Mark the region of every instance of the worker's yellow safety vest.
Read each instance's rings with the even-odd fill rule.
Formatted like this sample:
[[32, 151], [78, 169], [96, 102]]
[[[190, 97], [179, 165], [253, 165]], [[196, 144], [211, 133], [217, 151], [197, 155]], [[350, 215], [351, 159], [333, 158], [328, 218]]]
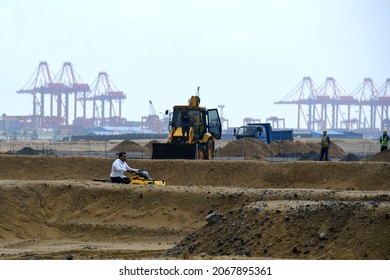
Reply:
[[386, 146], [387, 148], [389, 139], [388, 135], [384, 136], [383, 134], [380, 139], [381, 144], [382, 146]]
[[321, 142], [321, 146], [324, 148], [329, 148], [329, 146], [328, 135], [322, 135]]

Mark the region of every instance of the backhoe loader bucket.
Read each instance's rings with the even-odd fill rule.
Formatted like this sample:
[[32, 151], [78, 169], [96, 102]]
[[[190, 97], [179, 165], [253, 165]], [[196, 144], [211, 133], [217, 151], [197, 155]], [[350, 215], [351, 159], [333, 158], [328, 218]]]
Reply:
[[152, 159], [196, 159], [197, 155], [197, 144], [179, 143], [153, 143], [152, 146]]

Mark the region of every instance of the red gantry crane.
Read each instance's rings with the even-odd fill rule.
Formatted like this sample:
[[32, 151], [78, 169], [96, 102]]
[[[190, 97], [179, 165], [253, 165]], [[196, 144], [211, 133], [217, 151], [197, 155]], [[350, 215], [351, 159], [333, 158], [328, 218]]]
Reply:
[[390, 102], [390, 79], [386, 79], [385, 83], [379, 88], [379, 96], [378, 98], [382, 106], [381, 107], [380, 117], [381, 121], [381, 130], [388, 129], [390, 128], [389, 110]]
[[[126, 95], [121, 91], [119, 91], [111, 80], [106, 72], [99, 72], [98, 76], [91, 85], [91, 90], [87, 99], [93, 101], [93, 118], [95, 126], [102, 126], [107, 125], [116, 126], [123, 125], [125, 120], [121, 117], [122, 111], [121, 104], [124, 99], [126, 99]], [[109, 108], [109, 117], [106, 117], [106, 110], [105, 106], [108, 101]], [[115, 109], [114, 102], [118, 103], [118, 115], [116, 114]], [[99, 109], [99, 102], [101, 106]]]
[[[317, 97], [323, 101], [321, 105], [321, 117], [324, 121], [324, 125], [320, 129], [328, 128], [335, 129], [344, 129], [351, 130], [354, 122], [351, 118], [351, 106], [358, 104], [358, 100], [348, 94], [336, 81], [333, 77], [328, 77], [324, 83], [320, 85], [317, 91]], [[346, 113], [342, 109], [345, 107], [347, 111]], [[328, 109], [331, 109], [330, 113]]]
[[[87, 112], [86, 104], [86, 100], [87, 94], [90, 90], [89, 85], [85, 83], [82, 83], [80, 78], [77, 74], [70, 62], [65, 62], [59, 72], [56, 76], [56, 80], [58, 85], [63, 85], [64, 90], [62, 93], [58, 93], [59, 97], [58, 100], [61, 100], [62, 108], [64, 109], [64, 113], [62, 115], [63, 123], [68, 126], [69, 122], [69, 98], [70, 94], [74, 94], [74, 124], [78, 118], [77, 113], [77, 105], [78, 101], [81, 105], [82, 113], [82, 123], [84, 127], [86, 123], [86, 110]], [[60, 95], [64, 94], [65, 99], [64, 101]], [[61, 108], [59, 106], [58, 111], [60, 112]]]
[[[352, 130], [354, 129], [377, 130], [376, 123], [377, 116], [380, 120], [382, 129], [390, 124], [389, 117], [390, 96], [389, 93], [390, 82], [389, 78], [380, 88], [369, 78], [364, 79], [363, 83], [356, 88], [353, 92], [348, 94], [336, 81], [333, 77], [328, 77], [324, 83], [317, 87], [310, 77], [305, 77], [285, 98], [273, 104], [294, 104], [298, 105], [298, 117], [297, 128], [301, 129], [301, 119], [302, 117], [308, 130], [322, 130], [323, 128]], [[352, 112], [355, 105], [358, 109], [356, 112], [358, 116], [353, 116]], [[365, 113], [369, 109], [369, 116]]]
[[[74, 95], [74, 116], [73, 125], [80, 127], [89, 127], [108, 124], [111, 125], [122, 125], [127, 121], [121, 118], [121, 103], [126, 97], [123, 92], [116, 89], [114, 85], [105, 72], [100, 72], [91, 87], [87, 84], [82, 82], [70, 62], [65, 62], [59, 72], [54, 76], [46, 61], [41, 61], [33, 74], [22, 89], [17, 91], [17, 93], [24, 94], [31, 94], [33, 97], [33, 104], [32, 125], [33, 129], [50, 128], [54, 129], [69, 128], [70, 121], [70, 102], [71, 95]], [[91, 120], [87, 115], [88, 108], [88, 100], [93, 102], [92, 110], [93, 116]], [[50, 113], [48, 117], [45, 104], [45, 96], [49, 96], [50, 100]], [[109, 103], [109, 116], [106, 118], [105, 103]], [[119, 103], [119, 115], [116, 115], [114, 103]], [[78, 105], [81, 105], [81, 116], [78, 116]], [[98, 105], [99, 101], [101, 105], [101, 109], [99, 112]]]
[[[17, 93], [22, 94], [31, 94], [33, 98], [33, 102], [32, 125], [33, 129], [37, 129], [42, 127], [45, 116], [45, 94], [50, 94], [49, 89], [49, 85], [53, 85], [53, 79], [54, 75], [50, 69], [48, 63], [45, 61], [41, 61], [38, 66], [32, 75], [23, 87], [23, 88], [17, 91]], [[52, 112], [52, 102], [50, 111]]]
[[[34, 129], [45, 128], [51, 128], [58, 129], [61, 127], [67, 127], [69, 124], [69, 100], [71, 94], [75, 94], [75, 119], [77, 114], [76, 102], [79, 98], [77, 94], [81, 93], [84, 95], [90, 90], [88, 84], [80, 83], [70, 62], [65, 62], [63, 66], [56, 76], [54, 76], [46, 61], [41, 61], [36, 70], [22, 89], [17, 91], [17, 93], [32, 94], [33, 96], [33, 111], [32, 120]], [[49, 95], [50, 101], [50, 113], [48, 117], [45, 111], [45, 95]], [[84, 99], [84, 117], [85, 119], [85, 97]]]
[[[294, 87], [295, 88], [281, 100], [273, 104], [294, 104], [298, 105], [298, 109], [297, 128], [300, 129], [301, 127], [301, 117], [305, 123], [307, 129], [313, 129], [316, 122], [315, 116], [316, 114], [315, 100], [317, 95], [316, 86], [311, 78], [312, 77], [303, 77], [303, 79], [298, 85]], [[306, 114], [303, 107], [308, 106], [309, 113]]]
[[[358, 107], [359, 105], [358, 114], [358, 129], [362, 129], [362, 128], [371, 130], [375, 129], [376, 125], [376, 119], [378, 112], [378, 106], [380, 107], [378, 87], [371, 78], [365, 78], [363, 82], [350, 94], [355, 97], [359, 99]], [[367, 116], [366, 112], [367, 108], [369, 111], [369, 115]]]

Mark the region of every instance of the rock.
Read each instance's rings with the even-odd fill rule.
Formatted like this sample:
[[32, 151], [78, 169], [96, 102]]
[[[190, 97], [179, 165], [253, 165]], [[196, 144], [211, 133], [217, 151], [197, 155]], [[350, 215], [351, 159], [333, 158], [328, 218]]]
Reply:
[[293, 253], [298, 254], [301, 252], [295, 245], [292, 250]]
[[190, 245], [189, 249], [188, 249], [190, 253], [193, 253], [195, 251], [196, 247], [196, 246], [197, 245], [194, 244]]
[[319, 235], [319, 239], [322, 240], [327, 240], [328, 238], [328, 237], [327, 233], [321, 232]]
[[224, 219], [224, 216], [216, 213], [217, 212], [212, 212], [212, 213], [206, 216], [206, 221], [208, 225], [213, 225], [217, 223], [221, 220]]

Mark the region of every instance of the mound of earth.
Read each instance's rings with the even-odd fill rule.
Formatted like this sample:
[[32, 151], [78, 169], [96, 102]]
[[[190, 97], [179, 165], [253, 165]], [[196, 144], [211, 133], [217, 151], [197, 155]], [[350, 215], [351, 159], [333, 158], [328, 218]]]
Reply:
[[[15, 152], [15, 154], [22, 155], [38, 155], [42, 153], [43, 152], [34, 149], [30, 147], [25, 147], [20, 150]], [[9, 153], [11, 153], [10, 151]]]
[[380, 152], [372, 156], [367, 158], [366, 161], [384, 162], [390, 162], [390, 150], [385, 150], [387, 151]]
[[37, 150], [30, 147], [23, 147], [23, 148], [19, 150], [14, 152], [10, 151], [6, 152], [8, 154], [26, 155], [42, 155], [46, 154], [47, 155], [52, 155], [54, 150], [48, 149]]
[[312, 151], [312, 147], [309, 145], [305, 143], [298, 141], [280, 141], [278, 142], [273, 142], [268, 145], [270, 147], [272, 155], [277, 156], [300, 156], [308, 153]]
[[160, 141], [156, 140], [152, 140], [150, 141], [143, 146], [147, 148], [150, 150], [152, 150], [152, 147], [153, 143], [162, 143]]
[[[301, 157], [306, 154], [310, 154], [312, 152], [320, 152], [321, 148], [320, 143], [304, 143], [300, 141], [279, 141], [266, 144], [259, 139], [251, 138], [240, 138], [242, 139], [230, 141], [218, 152], [217, 156], [224, 157], [243, 157], [246, 159], [263, 159], [271, 157], [284, 157], [288, 156], [293, 157]], [[341, 158], [347, 155], [345, 151], [335, 143], [332, 143], [329, 149], [329, 157]]]
[[148, 146], [143, 146], [133, 141], [129, 140], [124, 140], [115, 146], [109, 151], [114, 152], [118, 152], [139, 153], [145, 153], [149, 154], [150, 152], [150, 150]]
[[264, 161], [264, 157], [268, 157], [270, 154], [270, 148], [266, 144], [261, 141], [257, 139], [251, 138], [241, 138], [243, 139], [235, 140], [231, 141], [221, 148], [217, 154], [217, 156], [222, 157], [236, 157], [253, 158], [257, 158]]
[[0, 155], [0, 259], [64, 259], [70, 256], [75, 259], [141, 259], [154, 258], [195, 259], [234, 258], [333, 259], [390, 259], [388, 235], [390, 228], [390, 193], [388, 179], [390, 164], [386, 162], [365, 161], [353, 162], [320, 162], [316, 161], [270, 162], [251, 160], [207, 160], [203, 161], [179, 160], [128, 160], [130, 166], [147, 170], [153, 178], [165, 178], [169, 186], [137, 185], [122, 185], [93, 181], [94, 178], [107, 179], [114, 158], [71, 156], [67, 157], [42, 156]]
[[[189, 234], [178, 244], [164, 253], [165, 257], [198, 256], [233, 256], [288, 259], [340, 259], [340, 255], [344, 259], [389, 259], [390, 255], [386, 233], [379, 234], [382, 230], [386, 231], [390, 230], [390, 218], [387, 207], [389, 197], [371, 197], [361, 196], [362, 201], [343, 201], [342, 193], [333, 193], [329, 191], [313, 191], [309, 193], [300, 191], [290, 192], [292, 197], [285, 199], [279, 191], [264, 191], [259, 198], [248, 196], [246, 202], [240, 207], [221, 213], [212, 211], [206, 218], [207, 224], [198, 230]], [[335, 194], [342, 201], [332, 201]], [[308, 201], [295, 201], [294, 196]], [[373, 236], [368, 232], [377, 232], [378, 236]], [[356, 242], [362, 246], [355, 246]]]
[[[246, 160], [213, 160], [209, 161], [183, 160], [139, 160], [133, 159], [127, 161], [130, 166], [148, 171], [152, 178], [161, 178], [166, 179], [169, 185], [184, 186], [224, 186], [268, 188], [272, 187], [283, 188], [303, 188], [315, 186], [325, 188], [367, 190], [373, 189], [388, 190], [387, 178], [383, 175], [390, 171], [390, 165], [378, 162], [328, 162], [310, 161], [282, 162], [269, 162]], [[109, 175], [114, 158], [91, 157], [81, 156], [18, 156], [0, 155], [0, 179], [7, 180], [13, 180], [17, 178], [23, 180], [75, 180], [109, 179]]]
[[359, 157], [352, 153], [350, 153], [346, 156], [341, 158], [340, 161], [360, 161], [361, 159]]

